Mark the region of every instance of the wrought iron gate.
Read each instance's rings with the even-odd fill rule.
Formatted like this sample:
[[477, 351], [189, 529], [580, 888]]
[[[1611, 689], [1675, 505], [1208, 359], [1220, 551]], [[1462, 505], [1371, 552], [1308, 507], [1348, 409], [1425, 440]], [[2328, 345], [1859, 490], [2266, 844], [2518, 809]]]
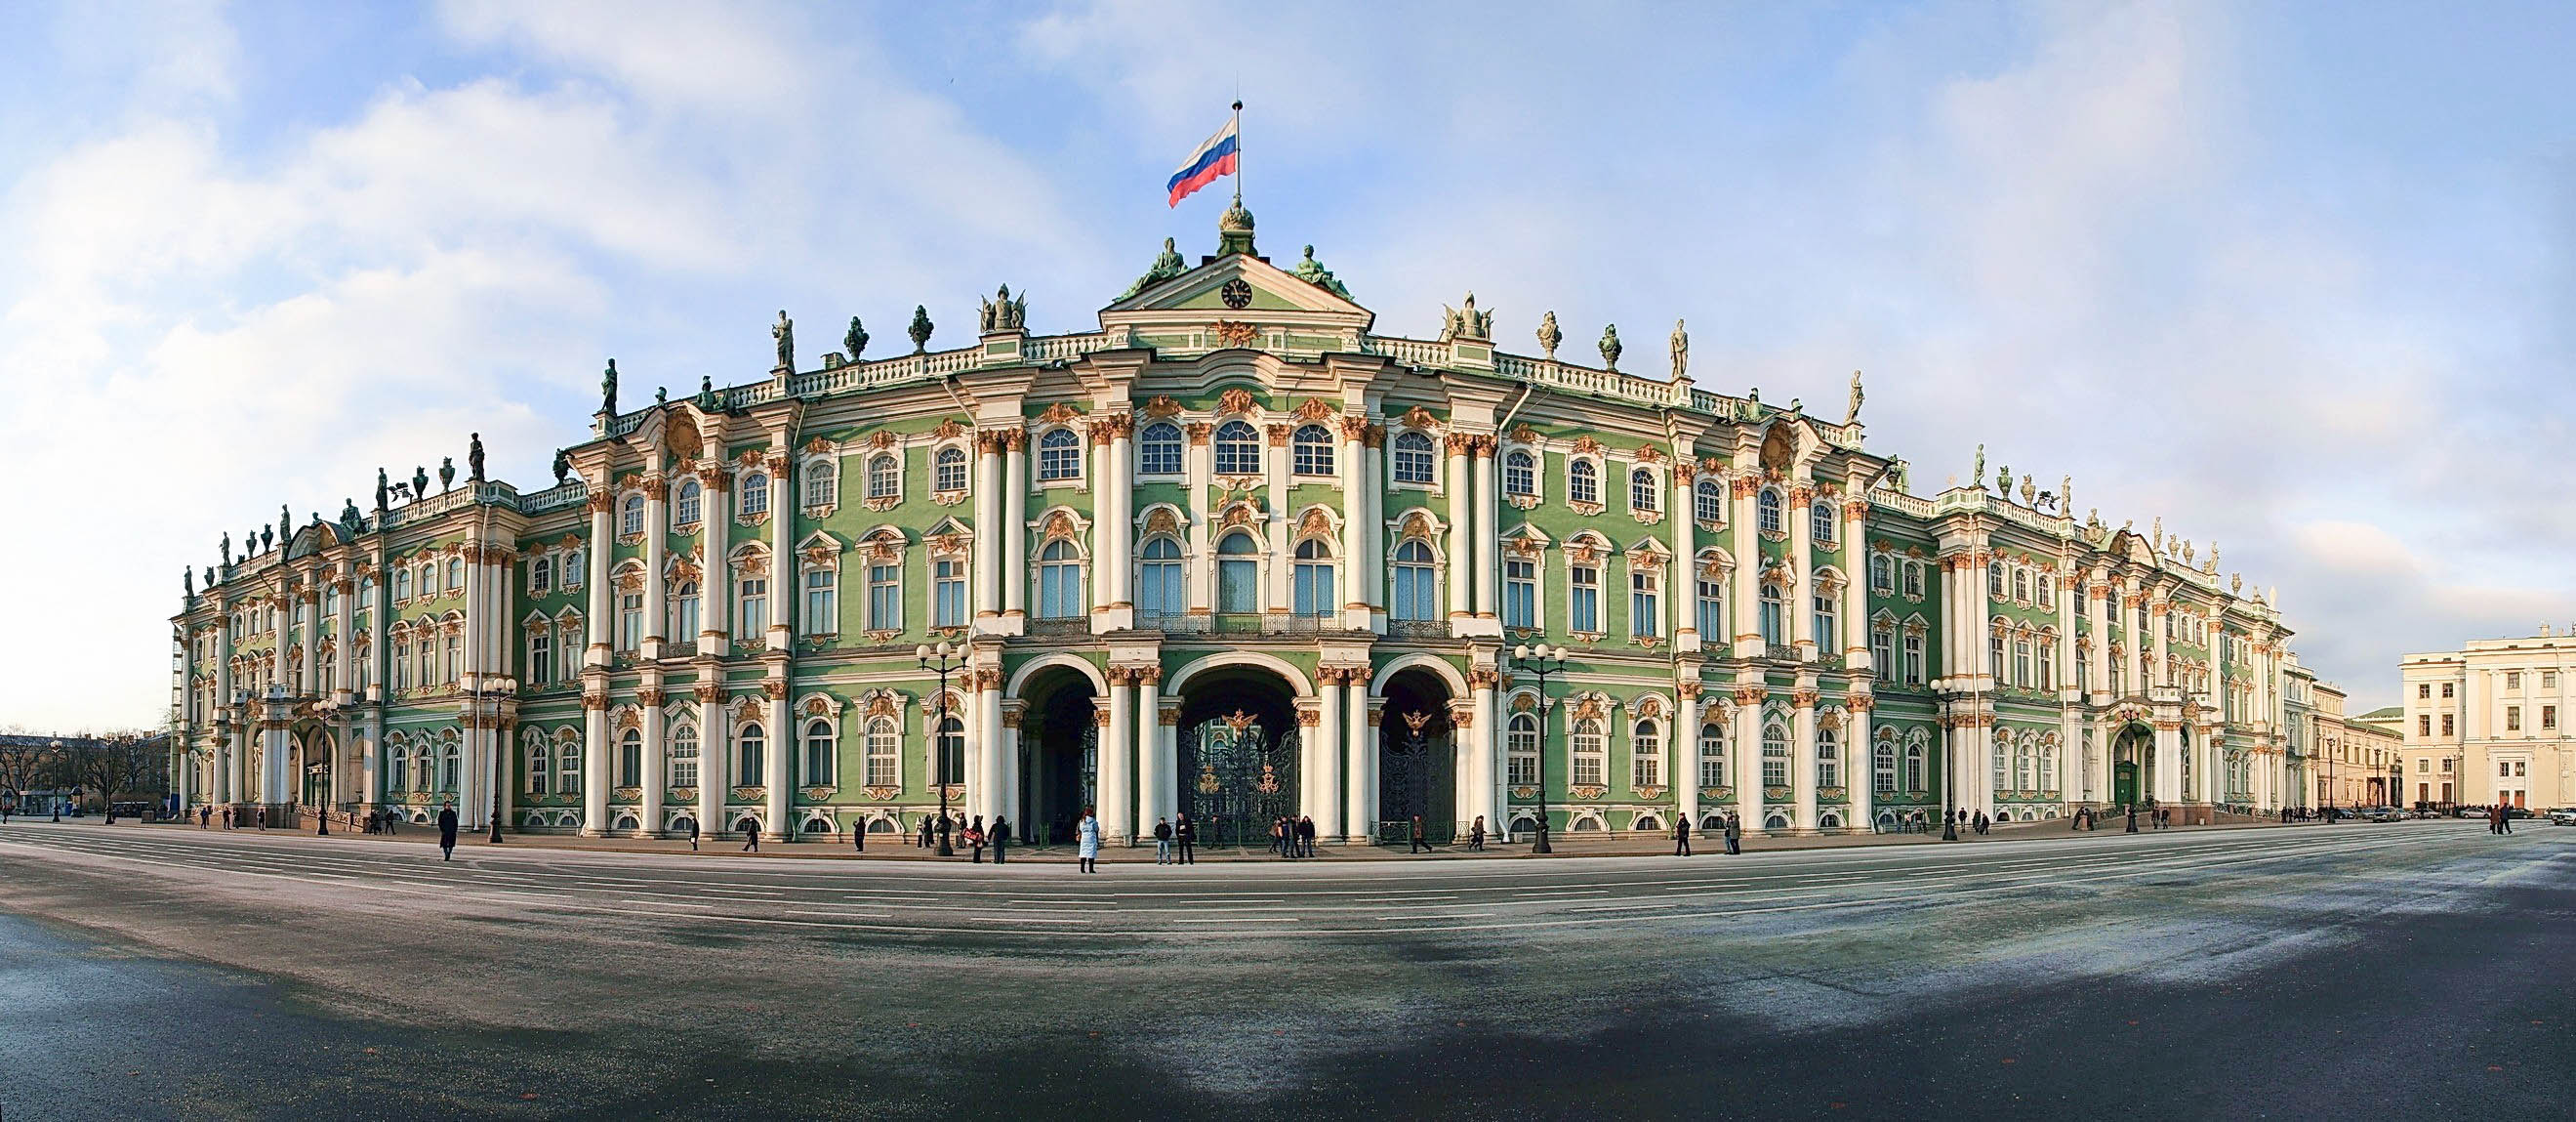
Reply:
[[1382, 724], [1380, 755], [1380, 815], [1376, 839], [1383, 844], [1404, 844], [1410, 842], [1412, 817], [1422, 817], [1425, 839], [1438, 845], [1454, 841], [1456, 831], [1450, 737], [1443, 731], [1434, 731], [1429, 714], [1415, 713]]
[[1201, 845], [1268, 846], [1272, 821], [1300, 814], [1297, 798], [1298, 735], [1293, 727], [1272, 730], [1262, 721], [1239, 710], [1230, 716], [1209, 720], [1183, 730], [1179, 747], [1181, 808], [1195, 824]]

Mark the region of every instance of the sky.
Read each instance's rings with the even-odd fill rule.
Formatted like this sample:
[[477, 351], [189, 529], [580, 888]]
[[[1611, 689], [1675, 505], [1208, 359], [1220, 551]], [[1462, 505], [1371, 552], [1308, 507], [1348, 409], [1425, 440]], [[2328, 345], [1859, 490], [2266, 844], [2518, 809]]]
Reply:
[[15, 641], [0, 646], [0, 723], [61, 729], [158, 723], [169, 701], [169, 630], [183, 571], [215, 562], [217, 537], [368, 500], [377, 468], [433, 470], [480, 431], [495, 477], [541, 488], [555, 449], [585, 438], [604, 358], [618, 357], [629, 399], [763, 377], [779, 310], [797, 317], [809, 365], [857, 314], [887, 354], [918, 303], [941, 325], [933, 348], [966, 343], [977, 296], [1009, 282], [1040, 332], [1084, 331], [1161, 247], [1211, 253], [1222, 188], [1167, 208], [1163, 180], [1242, 98], [1245, 197], [1276, 260], [1312, 244], [1389, 334], [1436, 335], [1440, 308], [1472, 290], [1516, 350], [1550, 309], [1575, 341], [1617, 322], [1638, 353], [1686, 316], [1701, 385], [1838, 407], [1851, 371], [1866, 372], [1870, 449], [1911, 461], [1918, 494], [1965, 474], [1980, 442], [1991, 465], [2074, 483], [2079, 507], [2185, 536], [2279, 600], [2303, 662], [2352, 691], [2355, 710], [2394, 701], [2398, 655], [2576, 622], [2566, 475], [2576, 318], [2573, 6], [2242, 3], [1510, 5], [1076, 3], [232, 5], [0, 2], [0, 388], [0, 523], [18, 528], [0, 566]]

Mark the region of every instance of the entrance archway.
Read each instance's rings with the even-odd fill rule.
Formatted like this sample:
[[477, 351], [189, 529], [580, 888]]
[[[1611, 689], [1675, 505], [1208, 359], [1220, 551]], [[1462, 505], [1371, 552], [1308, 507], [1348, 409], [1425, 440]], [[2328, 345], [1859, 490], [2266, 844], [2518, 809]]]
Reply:
[[1095, 713], [1100, 710], [1097, 691], [1090, 678], [1072, 667], [1054, 666], [1039, 670], [1017, 692], [1024, 702], [1019, 718], [1018, 761], [1020, 817], [1017, 834], [1027, 840], [1070, 844], [1084, 807], [1098, 805], [1097, 783], [1099, 727]]
[[1268, 845], [1271, 825], [1276, 819], [1299, 817], [1299, 726], [1292, 692], [1275, 673], [1253, 665], [1217, 667], [1191, 677], [1183, 692], [1179, 722], [1176, 806], [1194, 822], [1200, 844], [1242, 846]]
[[1455, 839], [1456, 825], [1454, 727], [1449, 715], [1450, 692], [1445, 682], [1428, 670], [1410, 667], [1391, 676], [1384, 690], [1385, 703], [1379, 737], [1379, 822], [1375, 824], [1375, 840], [1386, 845], [1409, 841], [1412, 818], [1421, 817], [1426, 839], [1443, 845]]
[[2146, 725], [2132, 723], [2121, 728], [2114, 736], [2112, 747], [2112, 804], [2123, 808], [2143, 805], [2145, 796], [2150, 792], [2152, 779], [2153, 733]]

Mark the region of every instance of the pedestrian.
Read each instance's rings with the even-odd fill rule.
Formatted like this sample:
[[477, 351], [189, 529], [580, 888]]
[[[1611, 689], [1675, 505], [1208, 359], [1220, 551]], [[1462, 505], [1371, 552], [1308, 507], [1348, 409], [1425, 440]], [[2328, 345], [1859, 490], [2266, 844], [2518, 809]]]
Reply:
[[1416, 814], [1410, 818], [1409, 827], [1410, 853], [1430, 852], [1433, 848], [1427, 843], [1425, 827], [1422, 816]]
[[1316, 829], [1311, 816], [1300, 815], [1297, 822], [1298, 841], [1306, 857], [1311, 858], [1315, 856]]
[[963, 836], [971, 850], [971, 863], [979, 864], [983, 862], [983, 851], [985, 844], [985, 835], [980, 814], [965, 830]]
[[1675, 856], [1682, 857], [1691, 856], [1691, 829], [1687, 819], [1677, 819], [1673, 832], [1675, 843]]
[[198, 814], [201, 829], [209, 828], [211, 816], [211, 806], [201, 805]]
[[865, 852], [865, 841], [868, 823], [864, 820], [852, 822], [851, 838], [855, 852]]
[[443, 806], [437, 820], [439, 831], [439, 845], [441, 849], [443, 862], [452, 860], [452, 852], [457, 842], [458, 830], [458, 817], [452, 803]]
[[1086, 806], [1076, 828], [1078, 848], [1079, 870], [1084, 873], [1096, 873], [1096, 864], [1101, 842], [1101, 828], [1092, 806]]
[[1196, 825], [1185, 811], [1178, 814], [1174, 830], [1178, 851], [1178, 863], [1185, 865], [1194, 865], [1194, 847], [1197, 834]]
[[997, 865], [1005, 862], [1007, 846], [1012, 834], [1011, 826], [1006, 817], [997, 815], [993, 823], [991, 840], [993, 848], [994, 863]]
[[954, 847], [952, 839], [955, 832], [954, 828], [956, 824], [952, 816], [943, 814], [935, 822], [940, 849], [953, 856]]
[[2510, 805], [2499, 802], [2497, 812], [2502, 834], [2509, 835], [2513, 833], [2511, 809]]
[[1971, 822], [1971, 834], [1982, 835], [1986, 834], [1987, 820], [1984, 811], [1980, 810], [1974, 813]]
[[1740, 855], [1741, 827], [1740, 818], [1733, 812], [1729, 812], [1724, 819], [1723, 829], [1726, 854], [1731, 855]]
[[1273, 855], [1285, 857], [1289, 855], [1285, 848], [1283, 824], [1284, 819], [1275, 817], [1269, 828], [1271, 838], [1270, 849]]
[[1472, 821], [1469, 840], [1469, 851], [1474, 852], [1483, 852], [1486, 830], [1484, 816], [1478, 815]]
[[917, 847], [927, 849], [931, 847], [934, 825], [931, 817], [926, 816], [921, 819]]
[[1172, 857], [1172, 849], [1173, 829], [1168, 819], [1159, 817], [1153, 833], [1157, 844], [1156, 864], [1163, 865], [1171, 863]]
[[759, 823], [750, 819], [744, 819], [740, 824], [742, 828], [742, 832], [746, 840], [742, 852], [758, 852], [761, 832], [761, 827]]
[[688, 820], [688, 839], [692, 852], [698, 852], [701, 832], [699, 824], [693, 816]]

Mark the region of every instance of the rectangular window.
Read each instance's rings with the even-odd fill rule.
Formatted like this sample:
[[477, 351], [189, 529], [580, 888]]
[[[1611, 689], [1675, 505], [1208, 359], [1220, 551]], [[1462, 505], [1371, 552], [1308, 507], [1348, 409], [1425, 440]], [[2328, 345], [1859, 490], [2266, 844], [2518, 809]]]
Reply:
[[2522, 674], [2517, 671], [2510, 671], [2505, 674], [2505, 689], [2510, 690], [2520, 690]]
[[1925, 571], [1923, 565], [1918, 562], [1910, 561], [1904, 565], [1904, 595], [1913, 598], [1921, 598], [1924, 594]]
[[1832, 597], [1818, 593], [1811, 598], [1811, 621], [1812, 637], [1819, 657], [1832, 657], [1838, 650], [1837, 622], [1836, 605]]
[[1903, 679], [1909, 685], [1921, 685], [1925, 680], [1925, 639], [1921, 634], [1909, 633], [1904, 636]]
[[1533, 628], [1537, 626], [1535, 613], [1536, 595], [1536, 563], [1530, 559], [1510, 558], [1503, 563], [1506, 586], [1504, 601], [1504, 626], [1515, 628]]
[[744, 639], [760, 638], [768, 626], [767, 613], [766, 580], [762, 578], [747, 578], [739, 581], [739, 607], [737, 619], [737, 636]]
[[542, 631], [530, 637], [527, 658], [527, 672], [532, 684], [543, 685], [551, 681], [553, 664], [550, 636]]
[[2557, 726], [2557, 705], [2542, 705], [2540, 712], [2540, 729], [2545, 730], [2555, 730]]
[[2441, 684], [2441, 697], [2447, 699], [2454, 698], [2454, 683], [2445, 682]]
[[2446, 713], [2441, 715], [2441, 734], [2446, 737], [2455, 735], [2455, 714]]
[[1335, 600], [1334, 579], [1334, 567], [1328, 562], [1314, 561], [1300, 561], [1293, 566], [1293, 612], [1300, 616], [1322, 616], [1331, 614], [1338, 606]]
[[1569, 582], [1569, 631], [1581, 633], [1597, 633], [1601, 631], [1599, 605], [1599, 570], [1591, 566], [1578, 565], [1571, 568]]
[[584, 642], [584, 632], [574, 625], [565, 625], [561, 635], [561, 678], [568, 683], [580, 679]]
[[967, 620], [967, 592], [964, 562], [952, 558], [933, 561], [934, 581], [934, 627], [965, 627]]
[[451, 686], [457, 684], [461, 677], [462, 651], [461, 634], [451, 634], [446, 637], [444, 664], [444, 680]]
[[805, 604], [803, 623], [806, 634], [813, 635], [837, 634], [837, 571], [830, 568], [816, 568], [805, 572]]
[[2431, 715], [2421, 713], [2418, 717], [2418, 735], [2427, 737], [2431, 736]]
[[2543, 671], [2541, 675], [2541, 688], [2545, 690], [2555, 690], [2558, 685], [2556, 671]]
[[1873, 663], [1881, 674], [1887, 674], [1895, 669], [1894, 646], [1894, 630], [1892, 626], [1882, 625], [1872, 628], [1871, 643]]
[[1631, 634], [1635, 637], [1651, 637], [1659, 634], [1659, 574], [1649, 571], [1631, 571]]
[[2506, 731], [2517, 732], [2521, 730], [2521, 707], [2517, 705], [2508, 705], [2505, 710], [2505, 723]]
[[639, 650], [642, 636], [643, 595], [639, 592], [625, 593], [621, 598], [618, 640], [620, 650], [630, 651]]
[[2418, 699], [2429, 699], [2431, 695], [2431, 687], [2429, 683], [2422, 683], [2418, 685]]
[[1724, 640], [1723, 619], [1724, 587], [1718, 579], [1704, 576], [1696, 579], [1696, 625], [1704, 646]]

